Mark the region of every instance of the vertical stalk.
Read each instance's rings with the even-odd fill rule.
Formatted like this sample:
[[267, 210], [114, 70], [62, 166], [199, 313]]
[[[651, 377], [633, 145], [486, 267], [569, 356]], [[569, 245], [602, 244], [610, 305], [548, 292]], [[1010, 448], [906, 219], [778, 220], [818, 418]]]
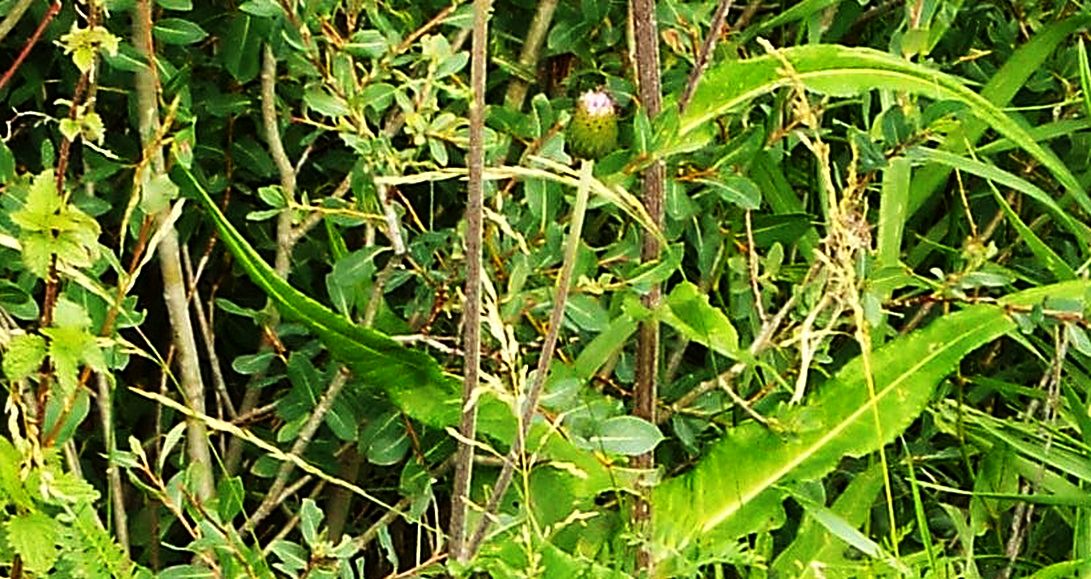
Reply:
[[[277, 167], [284, 195], [293, 200], [296, 188], [296, 173], [282, 143], [276, 106], [276, 59], [269, 45], [264, 45], [260, 78], [261, 88], [261, 106], [262, 124], [270, 155]], [[290, 259], [294, 246], [304, 230], [293, 228], [291, 211], [285, 210], [278, 216], [276, 235], [277, 244], [273, 268], [279, 277], [287, 279], [290, 268]], [[239, 414], [244, 414], [258, 406], [261, 389], [256, 385], [265, 375], [260, 372], [246, 387], [239, 409]], [[229, 443], [225, 461], [225, 471], [233, 475], [241, 461], [243, 444], [241, 439], [234, 437]], [[261, 347], [264, 352], [272, 346], [268, 338], [279, 323], [279, 312], [274, 308], [263, 335]]]
[[491, 4], [490, 0], [473, 0], [474, 20], [472, 41], [471, 80], [473, 96], [469, 111], [470, 125], [468, 169], [469, 169], [466, 245], [467, 270], [464, 293], [466, 300], [463, 313], [464, 349], [464, 378], [462, 400], [462, 413], [459, 429], [461, 436], [456, 458], [452, 495], [450, 527], [451, 542], [450, 553], [456, 562], [464, 562], [470, 557], [466, 545], [466, 516], [468, 507], [474, 448], [472, 443], [476, 435], [477, 398], [475, 393], [479, 383], [480, 363], [481, 298], [483, 218], [484, 120], [488, 12]]
[[[654, 119], [661, 109], [660, 66], [658, 34], [654, 0], [632, 0], [630, 7], [633, 25], [639, 95], [648, 117]], [[655, 423], [655, 410], [657, 395], [657, 379], [659, 359], [659, 326], [657, 321], [650, 319], [641, 323], [638, 335], [633, 411], [633, 415]], [[656, 162], [644, 171], [642, 201], [657, 227], [662, 228], [665, 169], [662, 162]], [[637, 531], [647, 538], [650, 534], [651, 505], [644, 494], [634, 502], [632, 517]], [[659, 259], [661, 249], [657, 236], [645, 233], [641, 255], [642, 263]], [[637, 552], [637, 568], [640, 573], [650, 575], [655, 568], [649, 549], [642, 547]], [[643, 298], [644, 305], [650, 309], [658, 306], [662, 289], [656, 284]], [[634, 468], [649, 469], [654, 466], [654, 455], [650, 452], [632, 458]]]
[[[168, 221], [170, 209], [166, 208], [156, 219], [158, 225], [167, 229], [157, 249], [164, 289], [164, 296], [170, 320], [173, 342], [177, 351], [178, 370], [186, 406], [199, 416], [205, 414], [204, 386], [201, 379], [196, 341], [188, 312], [186, 286], [182, 271], [179, 238], [173, 224]], [[155, 175], [161, 174], [166, 170], [161, 148], [155, 142], [159, 127], [159, 86], [156, 71], [154, 43], [151, 35], [152, 19], [150, 0], [136, 0], [133, 14], [133, 42], [148, 64], [148, 70], [135, 74], [138, 124], [144, 150], [152, 157], [139, 176], [143, 186]], [[199, 419], [191, 417], [187, 419], [187, 453], [191, 464], [195, 469], [195, 491], [199, 500], [207, 500], [215, 494], [213, 468], [206, 425]]]
[[684, 112], [690, 101], [702, 76], [707, 68], [726, 21], [727, 15], [733, 3], [733, 0], [719, 0], [711, 21], [710, 28], [698, 52], [694, 67], [689, 76], [682, 94], [678, 101], [679, 112]]
[[488, 529], [511, 482], [516, 463], [529, 464], [533, 461], [519, 460], [524, 458], [525, 445], [542, 390], [548, 376], [563, 320], [573, 273], [578, 254], [593, 178], [594, 161], [583, 159], [581, 163], [580, 176], [562, 264], [555, 288], [549, 329], [545, 337], [532, 384], [524, 399], [515, 441], [506, 458], [482, 517], [467, 547], [468, 558], [474, 555], [483, 542]]
[[114, 430], [112, 389], [104, 373], [96, 373], [99, 416], [103, 429], [104, 445], [108, 453], [107, 478], [110, 490], [109, 494], [114, 524], [114, 533], [118, 544], [126, 555], [129, 555], [130, 544], [123, 490], [120, 476], [120, 467], [112, 457], [116, 449], [116, 434]]
[[[533, 71], [537, 64], [541, 48], [545, 40], [559, 0], [539, 0], [537, 9], [524, 40], [518, 63], [523, 69]], [[525, 100], [529, 84], [526, 80], [514, 75], [505, 95], [505, 104], [509, 109], [520, 110]]]

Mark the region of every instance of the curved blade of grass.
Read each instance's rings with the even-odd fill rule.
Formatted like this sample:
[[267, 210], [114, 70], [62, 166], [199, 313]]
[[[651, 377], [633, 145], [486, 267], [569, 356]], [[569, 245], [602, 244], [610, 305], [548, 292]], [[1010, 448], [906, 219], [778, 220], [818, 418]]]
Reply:
[[[1063, 119], [1028, 128], [1028, 133], [1038, 142], [1048, 141], [1067, 136], [1091, 128], [1091, 118], [1080, 118], [1078, 119]], [[1015, 149], [1016, 145], [1006, 138], [1001, 138], [976, 148], [976, 155], [990, 155]]]
[[[972, 441], [986, 448], [999, 444], [1011, 450], [1031, 471], [1040, 470], [1042, 475], [1036, 484], [1058, 496], [1046, 500], [1069, 501], [1077, 494], [1079, 499], [1086, 500], [1086, 491], [1078, 490], [1073, 482], [1081, 481], [1085, 484], [1091, 481], [1091, 466], [1087, 462], [1088, 447], [1081, 440], [1072, 438], [1056, 431], [1040, 432], [1033, 426], [1003, 421], [971, 407], [958, 407], [952, 400], [935, 409], [936, 422], [942, 429], [952, 431], [957, 427]], [[1063, 484], [1049, 485], [1045, 477], [1048, 473], [1059, 477]]]
[[1020, 192], [1044, 206], [1062, 226], [1070, 232], [1085, 246], [1091, 245], [1091, 228], [1071, 217], [1049, 194], [1030, 182], [991, 164], [965, 157], [946, 151], [915, 146], [906, 153], [909, 158], [919, 160], [969, 173]]
[[1023, 221], [993, 184], [990, 181], [989, 185], [995, 199], [1016, 231], [1039, 261], [1043, 265], [1052, 273], [1058, 281], [1067, 281], [1077, 279], [1076, 275], [1072, 268], [1045, 243]]
[[410, 383], [448, 389], [452, 387], [453, 381], [443, 374], [438, 363], [424, 352], [412, 350], [396, 342], [384, 334], [355, 324], [303, 293], [294, 288], [272, 270], [222, 213], [205, 190], [188, 169], [180, 168], [180, 172], [196, 193], [220, 234], [222, 240], [254, 283], [268, 295], [287, 318], [303, 323], [321, 338], [333, 354], [344, 361], [359, 376], [367, 381], [382, 385], [388, 383]]
[[1085, 113], [1091, 116], [1091, 68], [1089, 68], [1088, 58], [1083, 40], [1081, 37], [1078, 42], [1078, 56], [1081, 88], [1085, 109]]
[[[179, 182], [190, 186], [206, 210], [224, 243], [253, 282], [266, 293], [285, 317], [302, 323], [318, 336], [333, 355], [344, 363], [368, 385], [383, 390], [400, 410], [413, 419], [435, 428], [442, 429], [458, 424], [461, 404], [459, 379], [445, 373], [437, 362], [425, 353], [407, 348], [381, 333], [354, 324], [327, 307], [299, 291], [278, 276], [220, 211], [207, 192], [187, 169], [179, 168]], [[568, 464], [581, 477], [572, 489], [577, 496], [590, 497], [617, 486], [608, 469], [591, 453], [577, 448], [546, 423], [535, 423], [528, 438], [528, 448], [542, 452], [551, 459]], [[517, 424], [511, 407], [492, 393], [484, 393], [479, 404], [479, 431], [506, 444], [513, 440]]]
[[[694, 556], [695, 552], [721, 550], [746, 534], [779, 525], [783, 518], [781, 484], [816, 479], [829, 473], [843, 457], [868, 455], [900, 434], [925, 408], [936, 385], [970, 352], [1012, 330], [1016, 325], [1002, 306], [975, 305], [938, 320], [924, 328], [892, 341], [870, 354], [876, 396], [868, 396], [862, 357], [854, 358], [825, 383], [807, 406], [789, 408], [771, 417], [786, 430], [778, 433], [752, 421], [733, 429], [709, 450], [693, 471], [665, 482], [653, 491], [655, 519], [655, 548], [664, 561], [663, 573], [671, 572], [670, 560], [679, 555]], [[1050, 298], [1080, 299], [1091, 286], [1087, 281], [1060, 283], [1015, 294], [1000, 301], [1008, 305], [1029, 305]], [[875, 426], [875, 414], [882, 425], [881, 440]]]
[[[794, 539], [774, 560], [772, 567], [777, 576], [808, 578], [817, 578], [816, 571], [823, 568], [835, 568], [846, 561], [845, 544], [828, 531], [813, 516], [807, 516], [803, 520]], [[874, 463], [864, 472], [855, 474], [845, 489], [836, 500], [830, 510], [838, 515], [854, 528], [858, 528], [866, 522], [875, 499], [882, 489], [883, 479], [879, 463]]]
[[[680, 121], [680, 134], [686, 134], [722, 115], [741, 107], [758, 96], [798, 83], [813, 91], [836, 96], [850, 96], [881, 89], [905, 92], [939, 100], [950, 100], [962, 102], [974, 117], [1018, 145], [1047, 168], [1084, 210], [1091, 213], [1091, 200], [1072, 173], [1058, 158], [1035, 141], [1027, 130], [987, 99], [968, 88], [960, 78], [871, 49], [826, 45], [809, 45], [782, 49], [776, 55], [767, 55], [743, 61], [726, 62], [709, 69], [696, 91], [690, 106]], [[924, 202], [916, 187], [910, 198], [910, 215]], [[794, 71], [784, 71], [782, 61], [790, 63]]]
[[[1074, 31], [1091, 24], [1091, 15], [1081, 14], [1044, 26], [1027, 42], [1016, 49], [1000, 69], [995, 72], [980, 92], [982, 99], [998, 107], [1006, 106], [1034, 72], [1038, 70], [1060, 43], [1070, 39]], [[950, 172], [950, 168], [937, 165], [925, 168], [919, 172], [914, 180], [911, 198], [911, 215], [921, 208], [946, 180]], [[991, 123], [984, 119], [971, 117], [962, 122], [961, 126], [948, 134], [945, 149], [955, 153], [964, 152], [968, 146], [974, 146]], [[1018, 146], [1023, 147], [1022, 143], [1015, 142]]]

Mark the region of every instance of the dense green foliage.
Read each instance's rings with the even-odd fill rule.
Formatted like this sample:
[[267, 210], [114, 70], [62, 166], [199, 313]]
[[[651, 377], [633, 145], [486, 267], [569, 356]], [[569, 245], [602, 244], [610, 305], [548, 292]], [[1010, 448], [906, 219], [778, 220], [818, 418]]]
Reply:
[[[89, 0], [84, 3], [0, 0], [0, 342], [5, 426], [0, 445], [0, 571], [9, 576], [172, 577], [590, 576], [837, 577], [1065, 577], [1091, 574], [1091, 337], [1091, 195], [1091, 70], [1084, 45], [1091, 9], [1077, 0], [1003, 2], [824, 0], [738, 2], [718, 27], [716, 0], [656, 2], [663, 112], [650, 115], [636, 81], [651, 57], [636, 49], [640, 1], [494, 2], [487, 27], [484, 127], [473, 127], [473, 19], [484, 4], [358, 0]], [[467, 203], [479, 174], [484, 184], [482, 314], [468, 317]], [[480, 381], [469, 402], [462, 395], [466, 329], [481, 327]], [[655, 417], [634, 408], [647, 344], [657, 356]], [[466, 526], [451, 525], [460, 482], [470, 489]], [[666, 167], [660, 224], [651, 192], [659, 163]], [[483, 137], [484, 171], [470, 167], [475, 134]], [[473, 441], [460, 434], [460, 419], [475, 405]], [[471, 471], [453, 467], [457, 450], [476, 454]]]

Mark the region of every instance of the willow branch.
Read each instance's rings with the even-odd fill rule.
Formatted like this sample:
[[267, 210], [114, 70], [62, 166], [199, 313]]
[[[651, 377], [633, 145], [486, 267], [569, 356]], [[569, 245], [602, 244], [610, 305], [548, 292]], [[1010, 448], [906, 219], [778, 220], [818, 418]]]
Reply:
[[[542, 46], [547, 36], [558, 1], [554, 0], [539, 0], [536, 11], [524, 40], [518, 63], [521, 69], [532, 71], [536, 68]], [[529, 87], [528, 81], [516, 75], [512, 79], [508, 87], [505, 99], [505, 105], [512, 110], [521, 110]]]
[[[182, 272], [180, 242], [176, 229], [171, 225], [165, 225], [165, 233], [157, 248], [166, 303], [172, 332], [172, 341], [176, 349], [181, 385], [187, 408], [198, 414], [205, 413], [205, 398], [194, 331], [188, 313], [186, 286]], [[147, 68], [136, 75], [135, 84], [138, 107], [137, 117], [142, 141], [151, 158], [139, 179], [145, 187], [153, 175], [163, 174], [166, 168], [161, 148], [154, 145], [160, 122], [158, 102], [160, 91], [152, 30], [153, 24], [150, 0], [137, 0], [133, 12], [133, 42], [148, 64]], [[213, 466], [205, 423], [190, 416], [187, 420], [187, 453], [192, 465], [196, 466], [196, 493], [198, 501], [209, 500], [215, 493]], [[171, 218], [168, 208], [155, 217], [158, 222], [165, 223]]]
[[487, 37], [490, 0], [473, 0], [474, 19], [471, 54], [471, 80], [473, 99], [470, 106], [469, 167], [466, 248], [467, 271], [464, 291], [465, 301], [463, 312], [464, 352], [464, 377], [462, 397], [462, 411], [459, 428], [461, 438], [456, 456], [449, 532], [451, 537], [450, 552], [454, 561], [465, 562], [471, 555], [465, 544], [468, 503], [474, 451], [473, 442], [476, 436], [477, 392], [480, 376], [481, 291], [483, 220], [484, 124]]
[[684, 112], [687, 107], [700, 80], [708, 66], [711, 55], [715, 48], [725, 24], [727, 15], [733, 3], [733, 0], [719, 0], [709, 30], [703, 42], [694, 65], [678, 103], [679, 113]]
[[[289, 452], [290, 456], [301, 457], [340, 393], [348, 381], [348, 373], [343, 370], [339, 370], [331, 381], [328, 387], [299, 433]], [[261, 504], [247, 520], [242, 529], [243, 533], [253, 529], [269, 515], [279, 503], [287, 485], [288, 477], [295, 468], [294, 462], [284, 461], [279, 468], [274, 481]]]
[[[276, 103], [276, 58], [268, 44], [263, 49], [260, 79], [261, 87], [261, 110], [262, 124], [269, 152], [278, 170], [283, 193], [289, 199], [295, 199], [296, 181], [296, 172], [284, 148], [280, 135]], [[274, 271], [282, 278], [286, 278], [290, 270], [290, 258], [294, 247], [301, 235], [297, 236], [292, 224], [292, 212], [286, 209], [278, 216], [276, 234], [277, 241], [274, 262]], [[261, 391], [257, 384], [265, 375], [259, 372], [247, 386], [237, 412], [244, 415], [258, 405]], [[226, 470], [230, 473], [235, 472], [241, 460], [242, 442], [232, 438], [225, 459]], [[273, 309], [273, 318], [267, 323], [261, 347], [264, 352], [270, 347], [268, 337], [279, 322]]]
[[588, 202], [594, 162], [583, 159], [581, 167], [581, 176], [574, 207], [562, 268], [557, 279], [549, 327], [538, 362], [534, 379], [523, 403], [516, 439], [505, 460], [489, 501], [469, 545], [469, 557], [473, 556], [480, 547], [512, 479], [516, 465], [524, 455], [527, 437], [535, 414], [540, 396], [548, 375], [563, 319], [580, 242]]

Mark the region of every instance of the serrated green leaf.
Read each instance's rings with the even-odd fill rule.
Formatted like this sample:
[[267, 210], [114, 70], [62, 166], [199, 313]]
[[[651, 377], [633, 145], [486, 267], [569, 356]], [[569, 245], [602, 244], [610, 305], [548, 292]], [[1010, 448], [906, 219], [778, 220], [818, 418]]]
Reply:
[[772, 417], [787, 431], [778, 433], [752, 421], [737, 427], [713, 446], [693, 471], [660, 484], [653, 492], [656, 551], [668, 562], [691, 549], [733, 542], [735, 538], [780, 524], [783, 518], [781, 489], [786, 482], [812, 480], [825, 475], [846, 456], [864, 456], [890, 441], [913, 422], [929, 401], [935, 387], [966, 354], [1016, 328], [1015, 323], [1007, 314], [1004, 306], [1036, 304], [1046, 299], [1072, 299], [1084, 296], [1091, 284], [1082, 281], [1057, 284], [1014, 294], [1000, 300], [1003, 305], [975, 305], [937, 320], [925, 328], [897, 338], [871, 354], [870, 365], [875, 397], [869, 395], [862, 357], [854, 358], [826, 383], [805, 407], [787, 407]]
[[64, 504], [71, 505], [89, 505], [100, 499], [100, 494], [93, 485], [81, 476], [69, 471], [67, 472], [54, 473], [49, 480], [43, 480], [43, 486], [48, 489], [44, 494], [49, 497], [47, 502], [58, 505]]
[[12, 503], [25, 511], [30, 509], [32, 505], [32, 499], [26, 489], [24, 481], [21, 475], [23, 458], [6, 437], [0, 437], [0, 490], [6, 498]]
[[91, 318], [86, 309], [81, 305], [67, 298], [62, 298], [57, 301], [54, 312], [53, 325], [59, 327], [68, 327], [78, 329], [86, 329], [90, 327], [91, 323]]
[[2, 364], [4, 373], [8, 380], [14, 381], [21, 380], [38, 371], [46, 354], [46, 342], [39, 334], [24, 334], [13, 337], [7, 349], [3, 354]]
[[11, 517], [4, 526], [7, 533], [7, 541], [11, 547], [21, 558], [26, 569], [40, 576], [47, 575], [59, 556], [57, 542], [60, 536], [60, 524], [52, 518], [40, 512], [34, 511]]
[[34, 177], [23, 207], [11, 214], [11, 219], [20, 229], [19, 239], [22, 244], [22, 255], [24, 263], [31, 272], [42, 278], [47, 277], [54, 254], [63, 263], [74, 268], [90, 267], [98, 255], [98, 236], [100, 231], [98, 222], [72, 204], [64, 205], [54, 182], [51, 168]]
[[66, 395], [74, 392], [78, 384], [78, 374], [82, 363], [86, 363], [97, 371], [106, 371], [105, 358], [93, 335], [84, 329], [72, 327], [50, 327], [41, 330], [43, 334], [50, 338], [49, 355], [53, 363], [58, 383]]

